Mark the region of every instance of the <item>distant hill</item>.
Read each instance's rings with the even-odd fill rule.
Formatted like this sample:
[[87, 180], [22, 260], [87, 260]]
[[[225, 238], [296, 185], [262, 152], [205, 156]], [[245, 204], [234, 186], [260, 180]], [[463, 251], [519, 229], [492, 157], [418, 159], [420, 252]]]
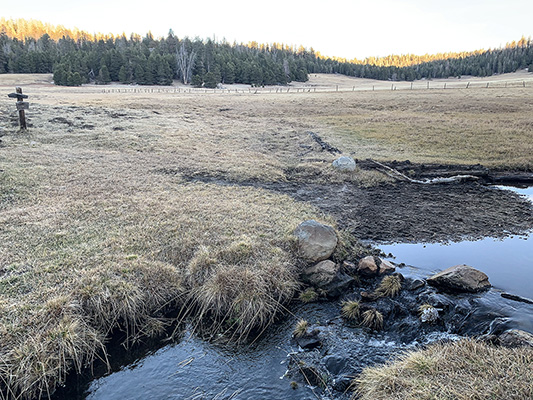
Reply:
[[83, 83], [94, 82], [103, 84], [113, 81], [128, 83], [168, 85], [174, 78], [196, 86], [215, 87], [220, 83], [242, 83], [256, 85], [286, 84], [292, 81], [307, 81], [309, 73], [338, 73], [350, 76], [386, 80], [407, 80], [441, 78], [464, 75], [485, 76], [528, 68], [533, 72], [533, 42], [523, 37], [518, 41], [507, 44], [504, 48], [419, 56], [411, 55], [392, 55], [387, 57], [352, 60], [323, 56], [315, 50], [275, 43], [271, 44], [214, 42], [210, 39], [203, 40], [176, 37], [171, 31], [164, 38], [154, 38], [151, 33], [141, 36], [91, 34], [77, 29], [69, 29], [32, 20], [8, 20], [1, 18], [0, 23], [0, 73], [54, 73], [54, 83], [62, 85], [79, 85]]

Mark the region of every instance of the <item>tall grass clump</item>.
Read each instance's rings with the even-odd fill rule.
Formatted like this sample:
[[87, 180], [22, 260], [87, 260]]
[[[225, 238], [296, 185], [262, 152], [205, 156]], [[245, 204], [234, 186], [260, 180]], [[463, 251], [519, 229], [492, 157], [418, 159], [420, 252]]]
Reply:
[[533, 347], [511, 348], [499, 347], [469, 339], [454, 342], [433, 344], [424, 349], [409, 352], [385, 365], [367, 368], [354, 380], [355, 398], [363, 400], [401, 400], [438, 399], [474, 400], [495, 399], [523, 400], [533, 398], [533, 387], [531, 383], [531, 371], [533, 367]]

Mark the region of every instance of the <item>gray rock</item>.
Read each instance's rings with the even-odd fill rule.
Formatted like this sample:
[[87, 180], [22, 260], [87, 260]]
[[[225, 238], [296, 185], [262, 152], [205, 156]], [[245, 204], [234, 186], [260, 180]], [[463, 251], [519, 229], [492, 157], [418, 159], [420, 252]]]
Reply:
[[381, 260], [381, 262], [379, 266], [379, 273], [380, 275], [394, 272], [396, 268], [392, 263], [386, 260]]
[[486, 274], [472, 267], [462, 264], [464, 265], [456, 265], [434, 275], [427, 279], [427, 283], [431, 285], [444, 290], [460, 292], [478, 292], [490, 288], [491, 285]]
[[346, 292], [350, 286], [354, 283], [355, 279], [344, 273], [339, 273], [331, 283], [324, 288], [329, 298], [330, 297], [337, 297], [341, 295]]
[[508, 347], [517, 347], [526, 346], [533, 347], [533, 334], [522, 330], [514, 329], [509, 329], [502, 333], [498, 338], [498, 343], [503, 346]]
[[408, 290], [409, 290], [413, 291], [422, 287], [425, 286], [426, 282], [424, 280], [420, 279], [417, 278], [417, 279], [412, 280], [408, 286]]
[[299, 337], [295, 337], [297, 344], [303, 349], [313, 349], [318, 347], [322, 345], [322, 341], [320, 339], [319, 335], [319, 331], [315, 329], [313, 330], [308, 329], [308, 331], [303, 335]]
[[328, 259], [333, 253], [336, 247], [338, 240], [334, 229], [330, 226], [325, 225], [313, 220], [309, 220], [300, 224], [296, 229], [294, 233], [297, 238], [299, 255], [308, 262], [316, 262]]
[[307, 283], [317, 288], [319, 288], [325, 291], [329, 297], [336, 297], [340, 295], [353, 283], [354, 279], [351, 277], [341, 272], [340, 271], [340, 266], [329, 260], [324, 260], [313, 266], [306, 268], [302, 273], [302, 280]]
[[420, 318], [421, 322], [426, 323], [431, 323], [435, 322], [439, 318], [439, 314], [437, 309], [433, 307], [431, 307], [423, 310], [420, 316]]
[[332, 375], [338, 375], [350, 366], [349, 365], [350, 359], [339, 355], [329, 355], [324, 357], [323, 361], [326, 368]]
[[347, 156], [342, 156], [337, 159], [333, 161], [332, 166], [338, 170], [341, 171], [353, 172], [356, 168], [356, 164], [355, 160], [351, 157]]
[[358, 266], [357, 271], [362, 274], [365, 275], [370, 276], [377, 275], [379, 270], [378, 266], [373, 256], [367, 256], [360, 260]]
[[323, 288], [330, 284], [336, 277], [340, 269], [338, 265], [332, 261], [328, 260], [323, 261], [315, 265], [307, 268], [302, 272], [302, 280], [307, 283], [311, 285], [319, 288]]

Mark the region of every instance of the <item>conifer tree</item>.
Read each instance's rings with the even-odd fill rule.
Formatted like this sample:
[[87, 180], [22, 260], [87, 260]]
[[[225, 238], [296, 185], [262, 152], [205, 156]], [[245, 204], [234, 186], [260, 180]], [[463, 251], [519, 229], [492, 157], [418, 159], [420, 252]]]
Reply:
[[215, 88], [217, 87], [217, 83], [216, 76], [214, 72], [209, 72], [205, 74], [204, 81], [204, 87], [209, 88]]
[[199, 75], [193, 75], [192, 78], [191, 83], [193, 87], [198, 88], [202, 87], [203, 84], [203, 80], [201, 76]]
[[98, 76], [98, 80], [97, 78], [98, 83], [103, 84], [107, 84], [111, 82], [109, 71], [106, 65], [104, 63], [100, 69]]

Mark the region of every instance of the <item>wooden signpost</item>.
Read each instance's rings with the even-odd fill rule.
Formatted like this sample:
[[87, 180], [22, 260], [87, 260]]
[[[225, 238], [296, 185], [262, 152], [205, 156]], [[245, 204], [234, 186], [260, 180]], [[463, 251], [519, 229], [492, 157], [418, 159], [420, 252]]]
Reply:
[[17, 100], [16, 106], [19, 113], [19, 122], [21, 130], [26, 130], [27, 128], [25, 116], [25, 110], [29, 110], [29, 103], [22, 100], [29, 98], [28, 95], [22, 94], [22, 87], [16, 87], [16, 92], [8, 94], [8, 97], [12, 98], [16, 98]]

